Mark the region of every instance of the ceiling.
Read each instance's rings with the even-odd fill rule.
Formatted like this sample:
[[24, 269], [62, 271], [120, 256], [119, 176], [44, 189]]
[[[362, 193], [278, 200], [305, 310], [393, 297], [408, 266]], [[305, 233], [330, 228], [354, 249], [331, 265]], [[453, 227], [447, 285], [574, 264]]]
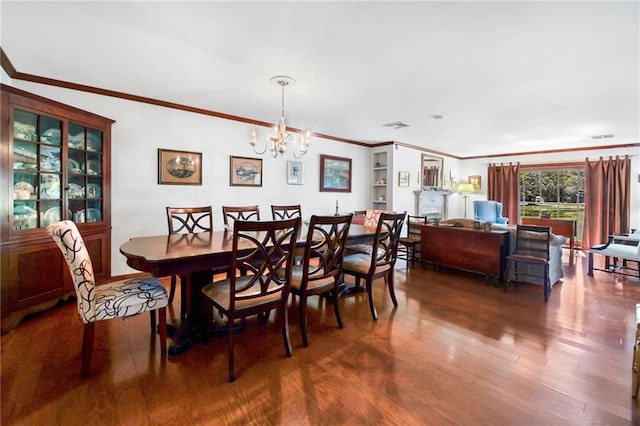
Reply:
[[[640, 2], [180, 2], [14, 2], [0, 1], [1, 34], [0, 45], [17, 71], [269, 122], [280, 118], [280, 88], [269, 81], [273, 75], [286, 74], [296, 79], [296, 84], [285, 91], [286, 122], [294, 128], [311, 128], [313, 132], [368, 143], [396, 141], [463, 158], [478, 156], [639, 143]], [[400, 120], [410, 127], [395, 129], [382, 126]], [[615, 135], [607, 138], [593, 139], [596, 135]]]

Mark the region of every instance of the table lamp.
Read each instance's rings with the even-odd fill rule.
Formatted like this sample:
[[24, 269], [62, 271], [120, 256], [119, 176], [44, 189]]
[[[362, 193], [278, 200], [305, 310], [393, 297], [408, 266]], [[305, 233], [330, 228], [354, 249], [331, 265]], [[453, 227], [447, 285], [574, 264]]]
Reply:
[[467, 183], [460, 183], [457, 188], [457, 192], [463, 196], [465, 201], [464, 212], [464, 218], [467, 218], [467, 202], [469, 195], [475, 192], [475, 188], [474, 188], [473, 184]]

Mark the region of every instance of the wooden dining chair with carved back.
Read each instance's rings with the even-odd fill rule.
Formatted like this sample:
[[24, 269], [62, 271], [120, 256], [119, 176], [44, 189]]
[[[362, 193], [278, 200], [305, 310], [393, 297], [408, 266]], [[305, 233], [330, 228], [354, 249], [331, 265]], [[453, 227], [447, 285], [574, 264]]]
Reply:
[[166, 308], [168, 301], [166, 290], [160, 281], [153, 277], [136, 278], [96, 285], [92, 263], [83, 239], [74, 222], [67, 220], [51, 224], [46, 229], [47, 233], [51, 236], [62, 253], [72, 277], [77, 299], [77, 308], [84, 325], [82, 349], [81, 377], [86, 378], [89, 373], [93, 349], [96, 321], [120, 318], [124, 319], [145, 312], [149, 312], [151, 319], [151, 336], [155, 339], [156, 329], [156, 310], [159, 315], [159, 330], [162, 357], [166, 356], [167, 351], [166, 342]]
[[302, 217], [301, 207], [298, 203], [297, 205], [271, 205], [272, 216], [273, 220], [279, 220], [293, 218], [298, 217]]
[[[214, 309], [228, 320], [228, 373], [230, 382], [235, 381], [234, 352], [235, 320], [241, 320], [253, 315], [261, 315], [276, 309], [280, 323], [282, 336], [287, 356], [292, 356], [292, 351], [289, 335], [287, 303], [293, 263], [293, 255], [301, 218], [276, 221], [247, 221], [239, 220], [234, 223], [233, 236], [231, 272], [226, 279], [214, 282], [205, 286], [202, 291], [210, 303], [207, 309], [207, 325], [211, 325]], [[243, 268], [251, 272], [245, 275], [239, 275], [233, 272]], [[249, 344], [246, 350], [252, 350], [258, 353], [263, 349]]]
[[397, 256], [398, 243], [406, 213], [381, 213], [377, 226], [372, 246], [371, 254], [357, 253], [346, 256], [343, 261], [343, 274], [355, 276], [357, 288], [360, 284], [360, 279], [364, 279], [372, 318], [377, 321], [377, 313], [374, 302], [373, 287], [374, 280], [378, 278], [384, 278], [389, 290], [393, 305], [397, 307], [397, 301], [394, 289], [394, 268]]
[[[169, 234], [192, 234], [213, 231], [213, 227], [212, 206], [203, 206], [201, 207], [166, 207]], [[181, 318], [184, 318], [186, 311], [185, 276], [180, 276], [181, 286]], [[172, 275], [170, 283], [169, 304], [172, 304], [175, 294], [176, 286], [178, 275]], [[220, 268], [212, 271], [212, 273], [225, 273], [228, 268]]]
[[320, 216], [312, 215], [309, 222], [306, 241], [301, 265], [295, 265], [293, 269], [290, 290], [292, 294], [299, 296], [299, 314], [302, 339], [304, 347], [309, 346], [306, 315], [307, 300], [309, 296], [321, 296], [326, 295], [332, 300], [334, 312], [339, 328], [343, 328], [343, 323], [339, 307], [339, 287], [342, 275], [342, 265], [352, 214], [339, 216]]
[[252, 221], [260, 221], [259, 205], [252, 205], [250, 206], [222, 206], [223, 218], [224, 224], [226, 228], [231, 229], [233, 226], [233, 222], [237, 220]]

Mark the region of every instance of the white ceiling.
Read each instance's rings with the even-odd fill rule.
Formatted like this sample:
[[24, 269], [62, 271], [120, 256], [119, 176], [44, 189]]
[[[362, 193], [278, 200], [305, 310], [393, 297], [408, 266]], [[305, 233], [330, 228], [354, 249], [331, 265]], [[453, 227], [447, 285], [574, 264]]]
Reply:
[[[20, 72], [179, 103], [268, 122], [280, 118], [280, 88], [268, 81], [278, 73], [293, 76], [298, 82], [286, 90], [286, 113], [288, 125], [299, 128], [311, 127], [314, 132], [370, 143], [392, 140], [462, 157], [556, 149], [636, 143], [640, 142], [640, 2], [224, 2], [4, 2], [0, 2], [1, 45], [14, 67]], [[394, 131], [381, 125], [401, 120], [411, 126]], [[614, 134], [614, 138], [594, 140], [591, 135]], [[434, 113], [446, 116], [443, 120], [433, 120]]]

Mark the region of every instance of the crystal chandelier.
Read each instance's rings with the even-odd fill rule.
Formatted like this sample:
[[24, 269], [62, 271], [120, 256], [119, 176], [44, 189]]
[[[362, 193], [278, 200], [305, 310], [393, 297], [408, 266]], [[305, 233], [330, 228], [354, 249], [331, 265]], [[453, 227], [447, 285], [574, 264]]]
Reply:
[[263, 150], [259, 152], [256, 148], [257, 142], [257, 132], [254, 127], [251, 131], [251, 138], [249, 143], [256, 154], [264, 154], [268, 149], [274, 158], [287, 152], [287, 144], [293, 148], [293, 154], [295, 158], [299, 158], [306, 154], [309, 146], [311, 133], [309, 129], [303, 131], [298, 142], [296, 135], [287, 131], [285, 122], [284, 101], [284, 93], [285, 87], [294, 84], [295, 80], [288, 76], [280, 75], [272, 77], [270, 81], [281, 86], [281, 116], [280, 121], [274, 124], [271, 132], [268, 136]]

